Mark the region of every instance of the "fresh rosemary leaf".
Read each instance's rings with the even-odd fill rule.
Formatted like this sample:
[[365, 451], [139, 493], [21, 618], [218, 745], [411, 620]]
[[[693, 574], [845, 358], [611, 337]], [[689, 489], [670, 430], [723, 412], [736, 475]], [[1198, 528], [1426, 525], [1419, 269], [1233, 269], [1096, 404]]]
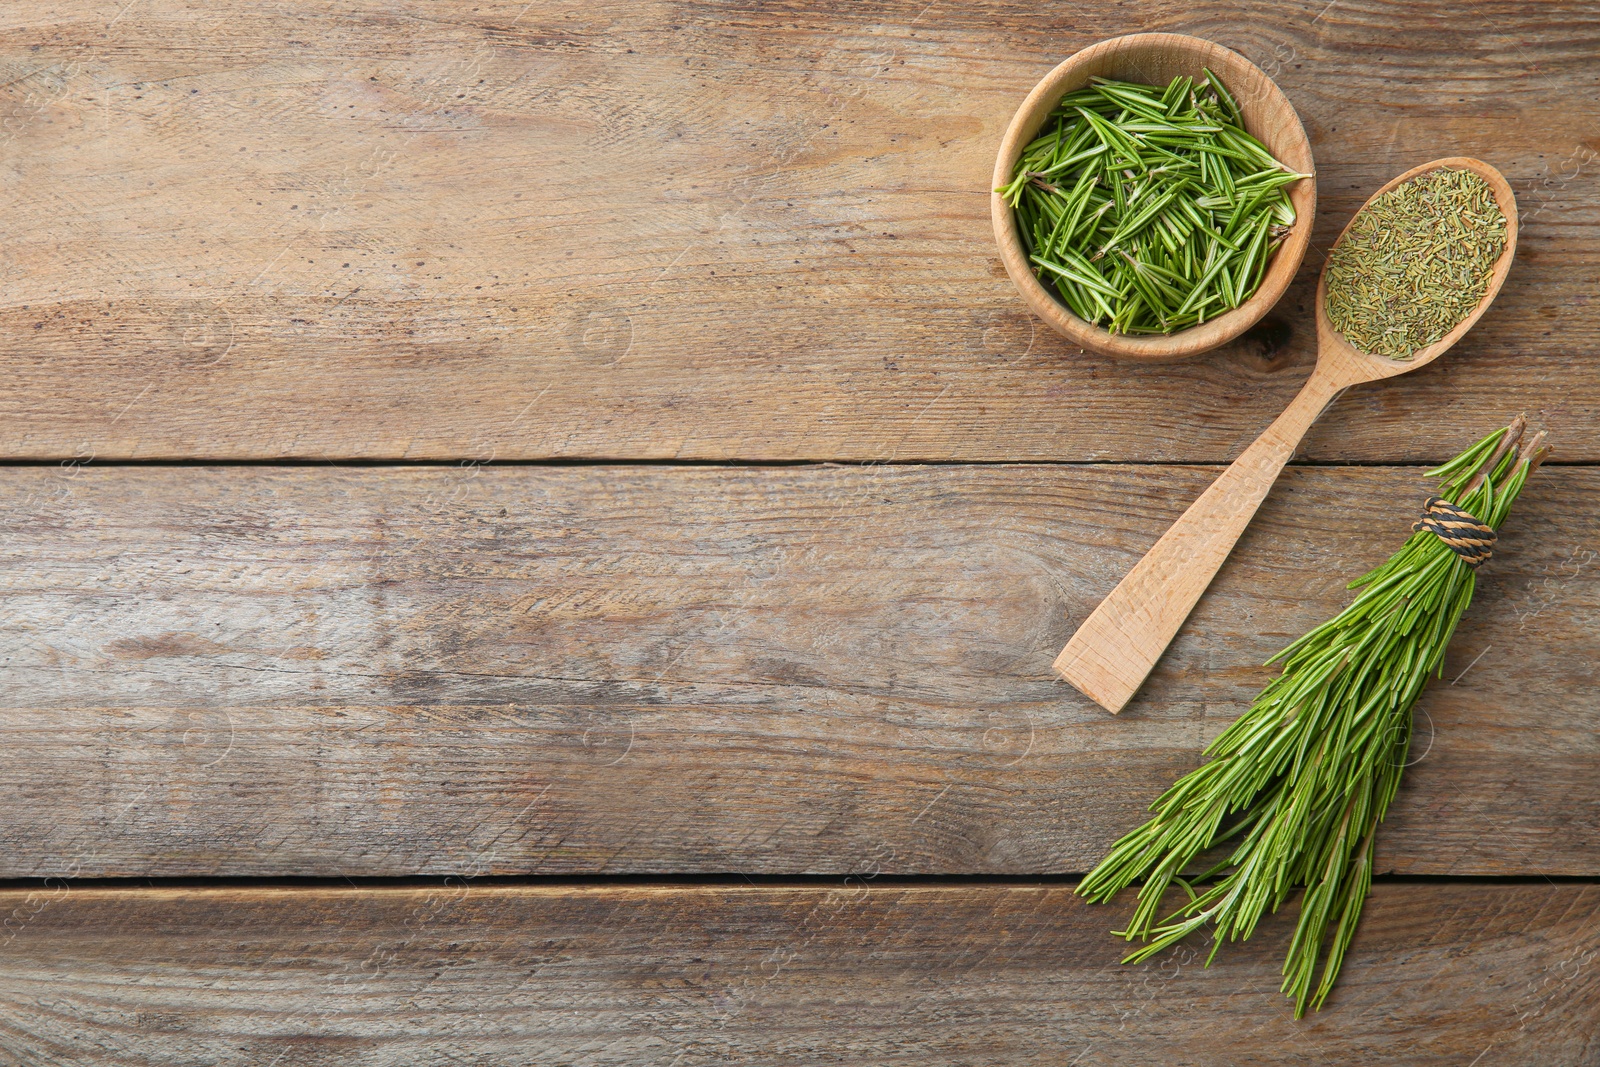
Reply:
[[1257, 291], [1269, 260], [1295, 216], [1286, 189], [1306, 176], [1289, 171], [1240, 126], [1237, 104], [1209, 71], [1199, 80], [1181, 76], [1161, 87], [1096, 78], [1087, 87], [1064, 96], [1047, 121], [1047, 131], [1023, 150], [1012, 179], [997, 191], [1017, 213], [1019, 231], [1039, 278], [1056, 290], [1073, 314], [1117, 333], [1164, 333], [1198, 324], [1244, 302]]

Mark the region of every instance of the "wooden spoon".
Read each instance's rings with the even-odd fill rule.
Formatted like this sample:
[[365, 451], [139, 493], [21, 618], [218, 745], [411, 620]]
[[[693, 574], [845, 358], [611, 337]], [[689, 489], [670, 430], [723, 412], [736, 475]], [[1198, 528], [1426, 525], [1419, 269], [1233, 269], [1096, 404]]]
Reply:
[[1418, 175], [1439, 168], [1473, 171], [1489, 183], [1507, 223], [1506, 241], [1483, 297], [1473, 311], [1443, 338], [1403, 361], [1359, 351], [1331, 326], [1326, 313], [1326, 264], [1316, 292], [1317, 363], [1310, 379], [1282, 415], [1201, 495], [1081, 625], [1053, 664], [1062, 677], [1112, 713], [1118, 713], [1139, 688], [1221, 566], [1312, 423], [1341, 391], [1356, 384], [1389, 378], [1427, 365], [1461, 339], [1495, 298], [1512, 264], [1517, 236], [1517, 211], [1511, 187], [1495, 168], [1474, 158], [1448, 157], [1413, 168], [1381, 187], [1375, 197]]

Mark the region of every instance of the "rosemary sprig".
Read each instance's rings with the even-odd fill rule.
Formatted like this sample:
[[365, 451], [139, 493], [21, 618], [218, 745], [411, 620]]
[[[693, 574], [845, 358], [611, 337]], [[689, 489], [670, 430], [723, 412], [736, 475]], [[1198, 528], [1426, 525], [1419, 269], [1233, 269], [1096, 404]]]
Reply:
[[[1475, 590], [1476, 571], [1431, 531], [1415, 532], [1388, 561], [1349, 585], [1362, 591], [1345, 610], [1272, 657], [1284, 670], [1204, 752], [1211, 759], [1179, 780], [1151, 806], [1155, 818], [1120, 839], [1076, 891], [1093, 902], [1105, 901], [1135, 881], [1143, 881], [1132, 918], [1120, 936], [1147, 941], [1123, 962], [1142, 962], [1208, 924], [1216, 927], [1208, 965], [1224, 941], [1248, 938], [1267, 908], [1275, 911], [1298, 886], [1306, 890], [1284, 968], [1283, 991], [1295, 1001], [1295, 1017], [1322, 1006], [1335, 982], [1370, 886], [1376, 831], [1400, 783], [1412, 736], [1412, 709], [1430, 675], [1440, 673], [1448, 643]], [[1441, 479], [1440, 494], [1491, 527], [1500, 527], [1530, 474], [1547, 455], [1542, 432], [1524, 443], [1521, 417], [1428, 474]], [[1184, 874], [1198, 855], [1229, 840], [1233, 850], [1215, 866], [1198, 874]], [[1187, 899], [1163, 917], [1163, 899], [1175, 882]]]
[[1207, 71], [1201, 81], [1181, 76], [1162, 88], [1094, 77], [1089, 87], [1066, 95], [1047, 119], [1042, 134], [1023, 150], [1011, 182], [997, 190], [1015, 211], [1022, 241], [1038, 277], [1080, 318], [1121, 334], [1169, 333], [1204, 322], [1247, 301], [1259, 287], [1269, 261], [1296, 219], [1286, 189], [1306, 176], [1289, 170], [1242, 128], [1238, 106], [1213, 73]]

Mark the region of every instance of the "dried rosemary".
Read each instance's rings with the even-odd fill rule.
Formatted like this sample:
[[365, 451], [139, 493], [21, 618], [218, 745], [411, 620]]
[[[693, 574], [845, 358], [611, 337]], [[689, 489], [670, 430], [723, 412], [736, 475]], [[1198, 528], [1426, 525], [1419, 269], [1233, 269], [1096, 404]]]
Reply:
[[[1410, 749], [1413, 707], [1430, 675], [1441, 672], [1446, 647], [1475, 589], [1475, 569], [1529, 476], [1546, 454], [1542, 433], [1523, 443], [1520, 417], [1429, 474], [1441, 478], [1440, 494], [1405, 545], [1380, 567], [1350, 584], [1363, 592], [1340, 614], [1274, 656], [1285, 669], [1206, 750], [1209, 760], [1179, 780], [1151, 806], [1154, 818], [1119, 841], [1076, 891], [1093, 902], [1104, 901], [1135, 881], [1144, 882], [1124, 937], [1149, 941], [1124, 962], [1141, 962], [1207, 925], [1215, 925], [1212, 958], [1224, 940], [1247, 939], [1266, 910], [1276, 910], [1299, 885], [1306, 890], [1284, 968], [1283, 991], [1295, 1000], [1295, 1016], [1322, 1006], [1337, 977], [1370, 886], [1377, 828], [1396, 793]], [[1202, 852], [1229, 842], [1230, 853], [1204, 873], [1184, 874]], [[1187, 897], [1163, 919], [1164, 899], [1175, 883]], [[1316, 967], [1326, 948], [1319, 980]]]
[[1401, 360], [1442, 338], [1472, 311], [1480, 301], [1506, 242], [1506, 220], [1487, 181], [1470, 171], [1439, 169], [1422, 174], [1379, 196], [1361, 210], [1332, 252], [1326, 274], [1327, 309], [1331, 323], [1355, 348]]
[[1175, 78], [1166, 88], [1094, 78], [1089, 87], [1066, 95], [1045, 122], [1045, 132], [1023, 150], [1012, 181], [996, 191], [1014, 208], [1022, 241], [1038, 276], [1079, 317], [1119, 334], [1166, 334], [1204, 322], [1246, 302], [1258, 289], [1269, 261], [1296, 219], [1285, 189], [1306, 176], [1289, 170], [1242, 127], [1238, 105], [1213, 73], [1206, 71], [1203, 79]]

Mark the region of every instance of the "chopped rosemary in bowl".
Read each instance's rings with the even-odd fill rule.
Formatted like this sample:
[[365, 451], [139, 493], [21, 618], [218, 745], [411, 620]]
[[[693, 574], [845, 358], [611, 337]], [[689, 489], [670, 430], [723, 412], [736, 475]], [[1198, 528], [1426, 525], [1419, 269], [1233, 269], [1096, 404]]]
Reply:
[[1247, 302], [1260, 286], [1270, 260], [1297, 219], [1287, 188], [1308, 176], [1288, 168], [1243, 128], [1239, 106], [1216, 75], [1206, 69], [1201, 80], [1179, 75], [1163, 88], [1096, 77], [1086, 87], [1064, 95], [1044, 124], [1044, 133], [1024, 148], [1009, 183], [995, 190], [1015, 212], [1022, 244], [1037, 277], [1079, 318], [1114, 334], [1169, 334], [1206, 322]]

